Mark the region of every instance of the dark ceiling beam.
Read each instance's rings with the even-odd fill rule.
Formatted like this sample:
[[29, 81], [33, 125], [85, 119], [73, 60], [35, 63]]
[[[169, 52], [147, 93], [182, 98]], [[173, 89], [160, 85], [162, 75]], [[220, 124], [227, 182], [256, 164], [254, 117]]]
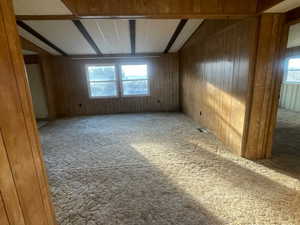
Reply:
[[75, 25], [84, 37], [86, 40], [94, 50], [95, 51], [97, 55], [102, 55], [102, 53], [95, 42], [94, 41], [93, 39], [88, 32], [84, 26], [81, 22], [82, 21], [77, 20], [73, 20], [74, 25]]
[[188, 20], [186, 19], [182, 19], [178, 25], [169, 42], [164, 52], [164, 53], [168, 53], [171, 48], [177, 39], [184, 27]]
[[130, 37], [131, 49], [131, 54], [135, 55], [136, 53], [136, 20], [129, 20]]
[[164, 55], [160, 52], [158, 53], [138, 53], [134, 55], [130, 54], [104, 54], [100, 56], [94, 55], [69, 55], [68, 57], [72, 58], [73, 59], [105, 59], [122, 58], [145, 58], [160, 57]]
[[17, 24], [22, 28], [37, 38], [41, 41], [57, 51], [58, 52], [65, 56], [69, 55], [68, 54], [55, 45], [47, 39], [32, 28], [30, 26], [23, 22], [19, 20], [17, 20]]

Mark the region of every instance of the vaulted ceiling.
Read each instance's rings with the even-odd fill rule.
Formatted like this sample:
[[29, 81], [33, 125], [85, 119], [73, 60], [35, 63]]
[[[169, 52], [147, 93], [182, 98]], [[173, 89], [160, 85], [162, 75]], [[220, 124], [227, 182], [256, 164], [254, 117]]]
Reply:
[[[65, 53], [68, 55], [84, 55], [97, 54], [96, 50], [94, 49], [73, 21], [67, 20], [33, 20], [27, 21], [19, 22], [19, 32], [21, 36], [39, 46], [52, 54], [59, 55]], [[130, 34], [130, 29], [129, 20], [125, 19], [82, 19], [80, 23], [96, 45], [102, 54], [128, 54], [132, 53]], [[179, 24], [181, 20], [153, 19], [137, 19], [135, 29], [135, 49], [136, 53], [160, 53], [164, 52]], [[199, 26], [203, 20], [199, 19], [193, 19], [187, 21], [185, 25], [168, 52], [177, 52]], [[39, 39], [26, 29], [28, 27], [42, 36], [63, 52], [60, 52]]]
[[[132, 43], [131, 36], [130, 23], [128, 19], [82, 19], [77, 21], [67, 20], [34, 20], [18, 21], [19, 34], [24, 38], [28, 40], [52, 54], [57, 55], [77, 55], [122, 54], [131, 54], [133, 45], [135, 48], [135, 53], [161, 53], [165, 51], [182, 20], [177, 19], [137, 19], [135, 22], [135, 29], [134, 34], [135, 42]], [[16, 15], [72, 15], [71, 11], [63, 4], [61, 0], [14, 0], [15, 11]], [[168, 50], [168, 52], [177, 52], [203, 21], [202, 19], [193, 19], [186, 22]]]
[[[130, 19], [84, 18], [77, 17], [71, 13], [74, 12], [74, 4], [88, 5], [84, 0], [13, 0], [16, 15], [47, 16], [53, 16], [57, 19], [27, 20], [23, 20], [19, 18], [18, 24], [19, 34], [24, 38], [50, 53], [56, 55], [87, 55], [118, 54], [151, 53], [177, 52], [191, 36], [204, 20], [202, 19], [191, 19], [187, 20], [179, 19]], [[263, 6], [267, 6], [270, 8], [262, 7], [267, 12], [284, 12], [300, 4], [300, 0], [259, 0], [260, 5], [255, 1], [246, 1], [256, 13], [256, 7]], [[227, 9], [223, 3], [229, 0], [220, 0], [223, 9], [206, 7], [214, 7], [215, 3], [207, 4], [212, 0], [202, 0], [198, 3], [194, 3], [194, 10], [202, 9], [203, 10], [221, 10], [220, 13], [224, 13]], [[230, 0], [231, 5], [237, 10], [249, 11], [245, 4], [232, 4], [239, 1]], [[168, 5], [174, 10], [188, 4], [183, 1], [175, 0], [174, 6]], [[100, 1], [92, 1], [97, 10], [104, 10], [104, 8], [99, 7]], [[155, 4], [160, 4], [162, 8], [167, 6], [164, 0], [157, 0]], [[70, 19], [60, 19], [60, 16], [70, 16]], [[68, 3], [68, 7], [63, 3]], [[157, 10], [152, 7], [152, 11]], [[200, 9], [197, 4], [201, 5]]]

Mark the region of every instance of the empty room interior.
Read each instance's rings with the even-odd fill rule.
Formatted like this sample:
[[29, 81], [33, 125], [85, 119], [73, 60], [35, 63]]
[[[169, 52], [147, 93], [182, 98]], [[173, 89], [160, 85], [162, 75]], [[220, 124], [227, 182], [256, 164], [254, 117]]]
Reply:
[[121, 0], [0, 0], [0, 225], [203, 225], [240, 225], [257, 224], [300, 225], [300, 0]]

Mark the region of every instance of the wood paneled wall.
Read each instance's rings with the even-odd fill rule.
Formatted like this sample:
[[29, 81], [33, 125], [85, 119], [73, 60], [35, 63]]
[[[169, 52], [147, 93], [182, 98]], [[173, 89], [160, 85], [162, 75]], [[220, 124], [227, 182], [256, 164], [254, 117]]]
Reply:
[[252, 67], [254, 63], [254, 59], [256, 43], [256, 34], [258, 23], [258, 18], [251, 18], [243, 21], [231, 21], [225, 20], [205, 21], [180, 52], [180, 84], [182, 109], [185, 113], [204, 126], [208, 128], [237, 154], [241, 155], [243, 143], [245, 126], [245, 119], [247, 115], [247, 102], [249, 98], [249, 88], [251, 81]]
[[[38, 133], [34, 116], [28, 83], [26, 77], [26, 72], [20, 45], [13, 8], [11, 0], [0, 0], [0, 103], [0, 192], [10, 225], [55, 225], [55, 220], [48, 189], [47, 178], [42, 157]], [[2, 224], [8, 221], [1, 221]]]
[[[74, 59], [63, 57], [55, 57], [53, 66], [54, 65], [55, 101], [56, 112], [58, 117], [99, 114], [122, 113], [151, 112], [163, 112], [178, 111], [179, 107], [179, 100], [178, 87], [179, 83], [178, 66], [178, 54], [167, 54], [159, 57], [154, 57], [135, 59], [100, 59], [94, 60]], [[119, 64], [123, 62], [144, 62], [149, 65], [150, 85], [150, 89], [151, 95], [146, 97], [129, 97], [101, 99], [89, 99], [87, 82], [86, 78], [85, 65], [95, 63], [114, 63]]]
[[277, 113], [279, 101], [280, 89], [283, 76], [285, 52], [287, 44], [288, 30], [288, 26], [285, 26], [285, 15], [281, 14], [264, 14], [260, 19], [260, 25], [258, 31], [258, 40], [256, 57], [254, 66], [256, 67], [253, 76], [253, 83], [251, 87], [251, 100], [249, 103], [250, 108], [249, 112], [249, 116], [246, 122], [249, 125], [245, 134], [245, 146], [241, 155], [249, 159], [262, 159], [271, 157], [272, 150], [273, 136], [277, 119]]

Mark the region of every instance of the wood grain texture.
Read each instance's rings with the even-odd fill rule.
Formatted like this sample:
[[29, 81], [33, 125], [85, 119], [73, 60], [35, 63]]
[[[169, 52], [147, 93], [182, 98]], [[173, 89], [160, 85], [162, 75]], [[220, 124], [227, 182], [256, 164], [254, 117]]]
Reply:
[[[13, 178], [24, 220], [26, 225], [54, 225], [55, 223], [51, 202], [49, 196], [47, 180], [42, 159], [39, 141], [28, 84], [27, 82], [24, 62], [21, 53], [21, 48], [11, 1], [9, 0], [2, 0], [0, 3], [0, 67], [0, 90], [1, 88], [0, 100], [3, 104], [0, 105], [0, 125], [3, 139]], [[10, 206], [6, 206], [11, 210], [17, 212], [17, 208], [13, 208]], [[4, 197], [6, 192], [2, 192]]]
[[244, 131], [247, 108], [247, 103], [249, 96], [249, 85], [251, 81], [251, 70], [256, 42], [256, 32], [258, 21], [255, 17], [241, 21], [230, 21], [226, 20], [214, 21], [205, 21], [180, 52], [180, 80], [181, 102], [184, 112], [198, 122], [209, 129], [238, 155], [242, 153]]
[[[19, 200], [16, 189], [8, 159], [6, 149], [2, 135], [1, 128], [0, 130], [0, 224], [19, 225], [25, 225], [23, 215], [19, 204]], [[10, 221], [11, 223], [7, 222]]]
[[4, 202], [0, 191], [0, 224], [3, 225], [10, 225], [7, 213], [5, 207]]
[[39, 64], [41, 68], [43, 81], [44, 90], [46, 95], [48, 112], [48, 120], [54, 120], [56, 117], [56, 112], [54, 88], [54, 82], [53, 78], [54, 74], [53, 61], [53, 56], [40, 55], [39, 58]]
[[98, 1], [92, 0], [62, 0], [68, 8], [72, 11], [74, 15], [81, 16], [139, 16], [162, 17], [160, 16], [175, 17], [188, 18], [196, 16], [208, 17], [211, 16], [219, 16], [242, 15], [246, 16], [255, 14], [257, 9], [257, 0], [243, 0], [245, 1], [237, 0], [186, 0], [185, 1], [179, 0], [102, 0]]
[[284, 1], [285, 0], [259, 0], [258, 3], [257, 7], [257, 11], [262, 13], [264, 11]]
[[288, 26], [284, 26], [285, 20], [285, 16], [281, 14], [265, 14], [261, 16], [258, 38], [258, 43], [253, 84], [251, 88], [252, 92], [251, 97], [249, 116], [247, 123], [249, 126], [246, 133], [246, 138], [245, 147], [243, 152], [243, 156], [249, 159], [261, 159], [271, 157], [272, 144], [273, 140], [273, 133], [275, 128], [277, 111], [279, 101], [280, 87], [282, 79], [284, 64], [285, 51], [287, 40], [288, 30]]
[[[55, 57], [54, 69], [55, 91], [56, 96], [55, 101], [57, 116], [60, 117], [83, 115], [120, 113], [154, 112], [159, 112], [163, 111], [167, 112], [174, 111], [178, 111], [179, 106], [178, 83], [178, 54], [167, 54], [162, 56], [153, 58], [129, 59], [117, 59], [73, 60], [69, 58], [61, 57]], [[88, 88], [86, 78], [85, 65], [95, 63], [112, 63], [119, 64], [123, 62], [144, 62], [149, 65], [150, 87], [151, 96], [141, 97], [127, 97], [119, 98], [97, 99], [90, 99], [88, 93]]]

